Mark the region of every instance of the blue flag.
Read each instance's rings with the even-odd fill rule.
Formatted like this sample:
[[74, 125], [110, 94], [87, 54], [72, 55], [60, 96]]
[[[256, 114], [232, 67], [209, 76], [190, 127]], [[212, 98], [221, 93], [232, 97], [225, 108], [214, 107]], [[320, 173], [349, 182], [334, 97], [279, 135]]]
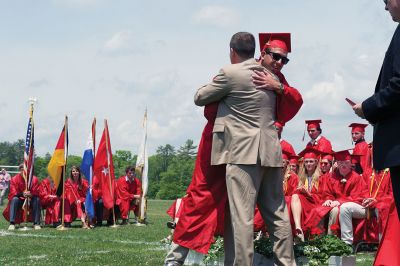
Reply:
[[87, 192], [85, 203], [85, 209], [87, 214], [90, 218], [91, 219], [95, 216], [94, 209], [93, 199], [92, 195], [93, 175], [93, 166], [94, 158], [93, 153], [94, 155], [93, 148], [93, 141], [92, 132], [89, 136], [89, 138], [87, 143], [87, 147], [84, 152], [82, 161], [81, 166], [81, 170], [84, 175], [87, 179], [89, 184], [89, 188]]

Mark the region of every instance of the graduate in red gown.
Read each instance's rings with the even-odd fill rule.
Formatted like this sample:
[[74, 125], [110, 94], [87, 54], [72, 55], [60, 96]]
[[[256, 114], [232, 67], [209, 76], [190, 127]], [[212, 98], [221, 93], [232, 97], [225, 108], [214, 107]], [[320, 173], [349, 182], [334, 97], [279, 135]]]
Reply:
[[333, 164], [333, 157], [330, 153], [326, 154], [326, 153], [321, 155], [320, 164], [320, 169], [322, 174], [326, 174], [330, 172], [332, 168]]
[[330, 141], [323, 136], [320, 134], [322, 134], [322, 130], [320, 125], [323, 121], [319, 119], [317, 120], [306, 120], [305, 122], [307, 125], [307, 130], [308, 134], [311, 139], [308, 143], [307, 142], [306, 148], [313, 148], [321, 152], [322, 153], [326, 153], [328, 154], [332, 152], [332, 146]]
[[88, 229], [90, 228], [86, 222], [86, 214], [84, 211], [84, 206], [86, 195], [89, 185], [86, 179], [82, 178], [80, 168], [77, 166], [71, 166], [70, 177], [65, 183], [65, 196], [64, 219], [67, 227], [77, 218], [81, 219], [82, 224], [82, 228]]
[[[380, 240], [379, 236], [383, 233], [388, 217], [390, 207], [393, 201], [393, 197], [389, 169], [379, 171], [368, 169], [363, 173], [368, 181], [361, 205], [362, 209], [361, 215], [357, 217], [358, 212], [356, 207], [354, 210], [350, 208], [350, 215], [357, 220], [353, 220], [354, 230], [353, 242], [366, 241], [376, 242]], [[347, 235], [343, 230], [342, 223], [344, 220], [342, 217], [345, 213], [343, 204], [340, 210], [340, 218], [342, 233], [342, 240], [352, 245], [350, 231], [352, 234], [352, 228], [348, 229], [349, 233]]]
[[122, 221], [121, 225], [125, 225], [128, 224], [128, 219], [129, 211], [133, 210], [136, 216], [137, 216], [138, 205], [141, 194], [141, 183], [137, 177], [136, 179], [135, 168], [131, 166], [129, 166], [125, 169], [126, 175], [119, 178], [117, 182], [116, 189], [116, 203], [119, 207], [120, 214]]
[[353, 154], [360, 155], [360, 164], [362, 171], [363, 172], [371, 169], [372, 167], [371, 153], [370, 148], [368, 144], [365, 140], [364, 138], [365, 132], [365, 128], [369, 125], [367, 124], [353, 123], [348, 126], [352, 128], [351, 133], [352, 137], [352, 141], [356, 144], [353, 150]]
[[288, 166], [293, 173], [298, 174], [299, 168], [299, 159], [300, 157], [296, 155], [293, 155], [289, 156], [289, 161]]
[[[212, 132], [219, 102], [205, 106], [204, 112], [207, 122], [203, 131], [199, 146], [191, 184], [189, 185], [180, 216], [179, 221], [176, 225], [171, 249], [167, 255], [166, 260], [166, 264], [175, 262], [183, 263], [190, 249], [206, 254], [214, 240], [214, 235], [222, 235], [224, 226], [224, 213], [227, 201], [227, 196], [225, 178], [225, 165], [210, 166], [212, 139]], [[260, 63], [269, 68], [274, 74], [278, 76], [280, 82], [276, 82], [271, 76], [263, 72], [253, 74], [254, 84], [261, 89], [268, 89], [277, 91], [277, 120], [284, 124], [294, 117], [299, 110], [303, 103], [302, 98], [298, 90], [290, 86], [281, 72], [283, 65], [282, 60], [274, 61], [270, 54], [265, 54]], [[277, 35], [272, 38], [270, 33], [268, 39], [265, 39], [266, 34], [260, 34], [260, 47], [262, 51], [268, 48], [280, 48], [290, 53], [290, 34]]]
[[25, 201], [29, 198], [29, 203], [30, 209], [29, 214], [28, 221], [33, 221], [34, 229], [40, 229], [40, 210], [39, 187], [39, 181], [37, 177], [33, 175], [32, 184], [30, 190], [26, 190], [26, 183], [23, 177], [23, 166], [22, 163], [19, 167], [20, 173], [11, 178], [10, 185], [10, 189], [8, 197], [8, 202], [7, 207], [3, 210], [3, 215], [6, 220], [10, 222], [8, 230], [15, 230], [15, 224], [19, 224], [25, 221], [25, 213], [22, 208]]
[[312, 148], [307, 148], [299, 154], [303, 159], [299, 174], [299, 182], [297, 188], [293, 193], [291, 198], [290, 207], [292, 219], [292, 224], [294, 228], [295, 241], [304, 241], [304, 232], [307, 227], [305, 223], [310, 217], [311, 210], [321, 203], [321, 192], [324, 185], [319, 166], [319, 158], [320, 152]]
[[53, 180], [49, 176], [40, 183], [40, 200], [42, 208], [46, 210], [45, 221], [45, 225], [52, 224], [54, 228], [59, 225], [60, 220], [61, 202], [61, 198], [56, 195], [57, 189], [54, 184]]
[[351, 155], [347, 150], [334, 153], [334, 156], [337, 163], [337, 168], [328, 174], [322, 192], [322, 204], [318, 207], [313, 209], [309, 219], [306, 223], [312, 234], [318, 234], [324, 232], [323, 224], [323, 220], [328, 213], [329, 215], [328, 230], [328, 234], [335, 234], [339, 235], [339, 226], [337, 217], [338, 217], [340, 205], [346, 202], [353, 202], [361, 204], [366, 186], [363, 178], [358, 174], [352, 170], [351, 161]]

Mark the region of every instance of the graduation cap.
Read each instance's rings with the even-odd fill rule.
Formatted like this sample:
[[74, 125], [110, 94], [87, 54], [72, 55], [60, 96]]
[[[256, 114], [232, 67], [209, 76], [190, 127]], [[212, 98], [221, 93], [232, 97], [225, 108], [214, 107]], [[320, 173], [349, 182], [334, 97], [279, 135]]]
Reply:
[[357, 123], [353, 123], [348, 126], [352, 128], [352, 132], [351, 130], [352, 134], [354, 132], [365, 132], [365, 128], [369, 125], [367, 124]]
[[289, 160], [290, 156], [292, 155], [291, 152], [290, 152], [287, 150], [282, 149], [282, 159], [285, 160]]
[[318, 120], [305, 120], [306, 125], [307, 123], [307, 128], [308, 130], [313, 128], [317, 128], [320, 127], [320, 123], [322, 123], [322, 120], [320, 119], [316, 119]]
[[279, 48], [288, 53], [291, 52], [291, 37], [290, 33], [259, 33], [259, 37], [260, 51], [264, 51], [269, 48]]
[[289, 164], [296, 164], [300, 163], [298, 161], [300, 158], [300, 156], [296, 155], [291, 155], [289, 158]]
[[341, 150], [343, 151], [339, 151], [334, 153], [334, 158], [335, 156], [336, 161], [344, 161], [351, 160], [351, 155], [349, 151], [350, 150]]
[[300, 158], [301, 157], [303, 157], [303, 159], [318, 159], [318, 158], [321, 153], [321, 152], [313, 148], [309, 147], [308, 147], [299, 153]]
[[321, 156], [321, 160], [324, 160], [325, 159], [332, 162], [333, 160], [333, 155], [330, 153], [323, 153]]

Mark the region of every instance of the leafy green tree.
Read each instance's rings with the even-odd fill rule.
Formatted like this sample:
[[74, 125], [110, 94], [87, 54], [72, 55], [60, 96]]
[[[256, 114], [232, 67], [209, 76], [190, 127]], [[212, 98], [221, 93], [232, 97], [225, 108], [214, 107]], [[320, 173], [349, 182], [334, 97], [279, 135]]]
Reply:
[[132, 154], [130, 151], [122, 150], [117, 150], [113, 156], [113, 160], [115, 171], [115, 176], [117, 179], [120, 175], [121, 176], [125, 175], [125, 168], [128, 166], [135, 166], [137, 157], [137, 155], [132, 156]]
[[11, 165], [16, 166], [22, 163], [23, 163], [24, 152], [25, 148], [25, 141], [22, 139], [20, 139], [16, 141], [11, 143], [12, 142], [0, 142], [0, 164], [3, 165]]
[[192, 159], [196, 157], [197, 151], [196, 153], [197, 146], [194, 146], [193, 144], [193, 140], [189, 139], [188, 139], [183, 146], [182, 145], [178, 151], [177, 150], [177, 155], [182, 158], [185, 159], [191, 158]]
[[44, 157], [35, 156], [34, 168], [34, 172], [37, 177], [41, 180], [42, 180], [48, 176], [47, 167], [49, 162], [51, 158], [51, 155], [48, 153], [46, 153]]

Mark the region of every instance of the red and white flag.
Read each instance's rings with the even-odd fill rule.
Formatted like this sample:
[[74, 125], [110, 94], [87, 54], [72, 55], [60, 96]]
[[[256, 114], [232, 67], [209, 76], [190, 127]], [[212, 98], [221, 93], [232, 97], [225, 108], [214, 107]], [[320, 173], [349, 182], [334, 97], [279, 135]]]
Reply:
[[100, 180], [100, 184], [101, 186], [103, 203], [105, 208], [109, 209], [113, 208], [115, 200], [114, 179], [115, 181], [114, 167], [112, 157], [112, 153], [109, 133], [108, 128], [107, 120], [105, 120], [105, 126], [103, 132], [95, 158], [94, 165], [94, 173]]

